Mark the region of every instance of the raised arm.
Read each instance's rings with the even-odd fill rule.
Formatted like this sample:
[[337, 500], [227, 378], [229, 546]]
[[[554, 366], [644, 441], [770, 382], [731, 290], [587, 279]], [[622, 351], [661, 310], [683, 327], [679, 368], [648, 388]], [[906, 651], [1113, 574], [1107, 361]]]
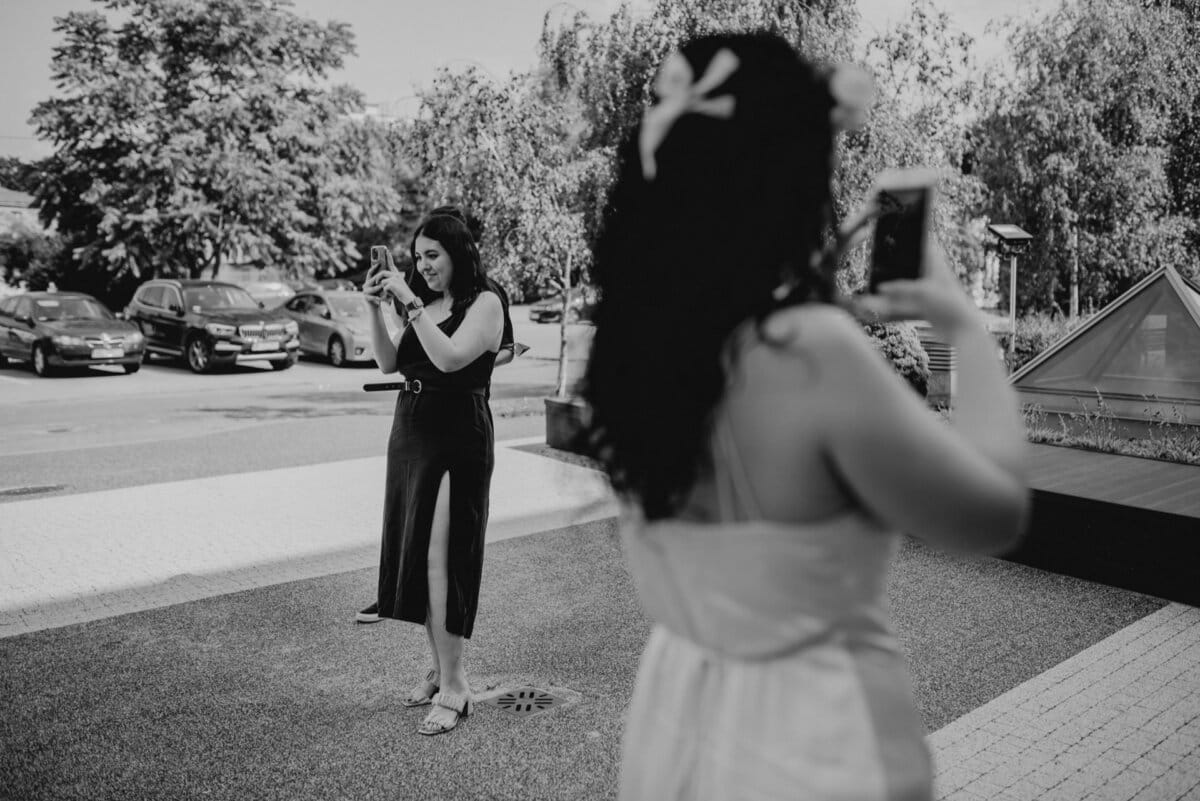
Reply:
[[[959, 354], [959, 384], [962, 388], [952, 424], [939, 421], [876, 349], [851, 317], [832, 308], [820, 334], [810, 337], [820, 379], [816, 390], [808, 395], [809, 408], [824, 424], [823, 448], [834, 471], [864, 507], [882, 522], [945, 548], [988, 553], [1000, 552], [1013, 543], [1023, 528], [1029, 502], [1023, 467], [1023, 432], [1011, 412], [1013, 391], [1005, 384], [980, 375], [990, 370], [1001, 372], [993, 353], [981, 347], [975, 352], [974, 334], [952, 338], [952, 344], [969, 343]], [[966, 391], [968, 382], [977, 382], [981, 386]]]
[[454, 372], [467, 366], [486, 351], [496, 351], [499, 346], [503, 323], [501, 303], [497, 296], [490, 291], [481, 293], [467, 310], [464, 320], [450, 337], [426, 314], [414, 315], [415, 319], [410, 323], [434, 366], [443, 372]]
[[[397, 350], [399, 338], [391, 339], [385, 320], [385, 314], [395, 314], [384, 309], [388, 304], [381, 284], [370, 279], [364, 284], [363, 293], [370, 309], [370, 333], [376, 362], [383, 374], [397, 372]], [[407, 323], [401, 318], [398, 326], [402, 332]]]

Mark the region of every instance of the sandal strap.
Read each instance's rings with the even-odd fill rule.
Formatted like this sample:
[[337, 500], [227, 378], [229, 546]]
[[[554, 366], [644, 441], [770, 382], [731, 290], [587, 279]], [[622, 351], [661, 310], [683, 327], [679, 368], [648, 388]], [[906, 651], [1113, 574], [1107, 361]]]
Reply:
[[444, 691], [440, 691], [432, 697], [432, 703], [437, 706], [453, 711], [461, 715], [469, 700], [469, 695]]

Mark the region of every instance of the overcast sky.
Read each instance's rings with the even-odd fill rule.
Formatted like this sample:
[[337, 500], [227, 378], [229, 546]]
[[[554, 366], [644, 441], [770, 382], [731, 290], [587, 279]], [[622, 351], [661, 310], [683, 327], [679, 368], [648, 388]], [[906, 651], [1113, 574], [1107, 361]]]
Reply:
[[[336, 19], [351, 23], [358, 52], [336, 78], [359, 88], [369, 101], [410, 112], [415, 87], [427, 85], [437, 67], [477, 64], [499, 79], [535, 63], [536, 44], [545, 12], [563, 16], [577, 8], [599, 17], [617, 6], [617, 0], [418, 0], [293, 0], [296, 12], [321, 21]], [[51, 95], [50, 60], [57, 37], [52, 31], [53, 19], [70, 11], [100, 7], [88, 0], [0, 0], [0, 154], [32, 159], [49, 154], [49, 147], [35, 139], [27, 120], [33, 105]], [[955, 24], [978, 39], [980, 58], [996, 57], [1003, 49], [995, 37], [984, 36], [984, 28], [992, 17], [1024, 14], [1056, 6], [1058, 0], [934, 0], [937, 5], [949, 12]], [[903, 16], [907, 0], [858, 0], [865, 35], [883, 30]], [[650, 0], [634, 0], [634, 9], [645, 9]]]

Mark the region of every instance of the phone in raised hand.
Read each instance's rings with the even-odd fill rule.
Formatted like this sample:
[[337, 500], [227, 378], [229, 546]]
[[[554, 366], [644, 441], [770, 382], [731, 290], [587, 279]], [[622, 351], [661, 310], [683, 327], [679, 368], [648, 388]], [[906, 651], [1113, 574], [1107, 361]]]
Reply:
[[921, 278], [931, 223], [935, 192], [938, 177], [935, 170], [924, 168], [886, 170], [878, 176], [873, 191], [873, 200], [876, 209], [867, 292], [875, 292], [879, 284], [892, 280]]

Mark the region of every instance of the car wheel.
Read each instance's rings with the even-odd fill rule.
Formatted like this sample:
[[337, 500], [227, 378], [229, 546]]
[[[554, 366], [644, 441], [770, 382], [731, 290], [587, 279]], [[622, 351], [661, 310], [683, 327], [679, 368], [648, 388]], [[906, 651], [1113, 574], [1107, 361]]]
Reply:
[[330, 339], [327, 350], [328, 359], [331, 364], [336, 367], [343, 367], [346, 363], [346, 349], [343, 340], [338, 336], [334, 335]]
[[53, 375], [54, 371], [48, 361], [44, 348], [41, 344], [37, 344], [33, 347], [31, 359], [34, 371], [39, 377], [47, 377]]
[[195, 336], [189, 340], [185, 350], [187, 365], [193, 372], [198, 374], [208, 372], [212, 366], [212, 354], [211, 347], [203, 337]]
[[141, 361], [136, 363], [128, 364], [123, 365], [124, 372], [127, 374], [133, 374], [138, 372], [142, 365]]
[[289, 369], [297, 363], [298, 359], [298, 354], [291, 354], [284, 360], [279, 360], [270, 362], [272, 369], [278, 371]]

